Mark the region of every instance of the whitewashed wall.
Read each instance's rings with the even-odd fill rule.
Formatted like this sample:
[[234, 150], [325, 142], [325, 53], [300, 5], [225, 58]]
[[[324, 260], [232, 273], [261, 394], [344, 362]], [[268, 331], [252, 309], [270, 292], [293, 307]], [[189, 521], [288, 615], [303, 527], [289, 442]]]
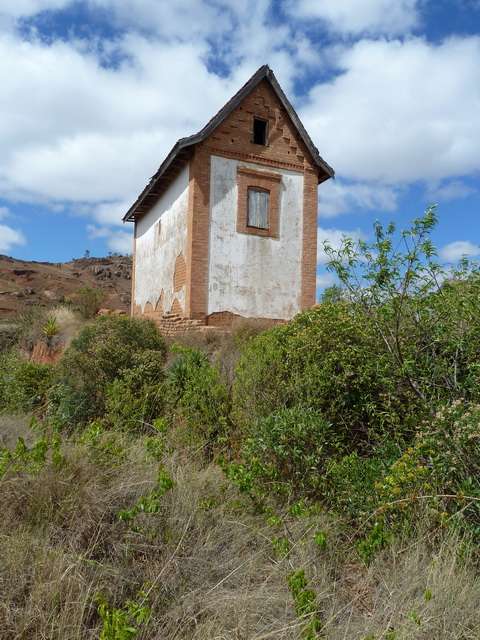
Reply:
[[[154, 206], [136, 225], [135, 280], [135, 303], [141, 306], [142, 312], [149, 301], [155, 308], [163, 288], [163, 310], [169, 311], [176, 296], [183, 309], [185, 309], [185, 287], [174, 293], [173, 280], [176, 257], [182, 252], [185, 258], [187, 231], [188, 191], [189, 177], [188, 163], [171, 185]], [[156, 238], [156, 223], [160, 220], [161, 227], [159, 238]]]
[[261, 237], [236, 232], [237, 211], [237, 166], [246, 166], [261, 171], [263, 166], [212, 156], [211, 163], [209, 275], [208, 313], [227, 311], [247, 317], [290, 319], [300, 310], [302, 241], [303, 186], [303, 174], [278, 169], [282, 177], [280, 193], [279, 239]]

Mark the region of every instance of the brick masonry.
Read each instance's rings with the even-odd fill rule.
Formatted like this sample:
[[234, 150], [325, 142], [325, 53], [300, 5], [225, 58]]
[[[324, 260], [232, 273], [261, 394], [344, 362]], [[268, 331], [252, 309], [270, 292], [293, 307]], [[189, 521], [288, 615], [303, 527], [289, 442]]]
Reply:
[[[222, 319], [207, 317], [208, 299], [210, 176], [210, 156], [218, 155], [260, 165], [266, 169], [288, 169], [304, 173], [303, 216], [301, 308], [305, 309], [314, 305], [316, 300], [317, 210], [318, 171], [294, 125], [268, 82], [263, 80], [206, 140], [196, 145], [190, 160], [186, 256], [177, 258], [175, 273], [175, 288], [186, 283], [185, 310], [175, 303], [171, 310], [165, 310], [158, 303], [156, 309], [146, 308], [143, 316], [152, 318], [169, 335], [204, 326], [227, 326], [233, 322], [235, 316], [226, 314]], [[239, 197], [239, 215], [236, 228], [240, 232], [251, 232], [246, 226], [246, 194], [249, 186], [263, 187], [271, 191], [271, 229], [265, 235], [274, 236], [278, 235], [279, 174], [256, 171], [240, 169], [238, 175]], [[253, 116], [265, 119], [268, 123], [268, 140], [266, 146], [253, 144]], [[132, 311], [136, 316], [139, 311], [132, 303]], [[255, 233], [262, 235], [261, 230], [255, 229]]]
[[[272, 173], [256, 171], [248, 168], [239, 167], [237, 173], [238, 196], [237, 213], [237, 232], [251, 234], [266, 237], [278, 238], [279, 230], [280, 185], [281, 179], [281, 175]], [[268, 229], [262, 229], [249, 227], [247, 223], [248, 211], [248, 190], [250, 187], [263, 189], [269, 192]]]

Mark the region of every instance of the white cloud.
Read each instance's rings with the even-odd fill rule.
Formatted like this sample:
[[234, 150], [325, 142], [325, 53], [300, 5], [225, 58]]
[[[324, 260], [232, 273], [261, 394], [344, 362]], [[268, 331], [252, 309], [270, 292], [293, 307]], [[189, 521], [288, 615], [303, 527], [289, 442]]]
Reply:
[[350, 34], [358, 34], [362, 33], [395, 35], [410, 31], [419, 24], [418, 0], [293, 0], [289, 3], [291, 16], [299, 16], [309, 20], [316, 19], [323, 21], [329, 29], [337, 33]]
[[3, 16], [16, 19], [16, 18], [33, 16], [43, 11], [61, 9], [73, 1], [71, 0], [2, 0], [0, 7], [0, 17]]
[[387, 184], [410, 183], [419, 180], [438, 180], [471, 174], [480, 170], [480, 83], [480, 37], [450, 38], [437, 45], [418, 38], [411, 38], [403, 41], [363, 40], [338, 52], [338, 76], [313, 88], [301, 114], [307, 128], [323, 154], [334, 167], [339, 175], [358, 181], [380, 181]]
[[24, 236], [21, 231], [12, 228], [6, 225], [0, 224], [0, 253], [9, 253], [14, 246], [22, 245], [26, 244], [26, 240]]
[[358, 183], [348, 184], [338, 180], [331, 180], [319, 187], [319, 215], [320, 219], [323, 217], [329, 218], [360, 209], [367, 210], [373, 210], [394, 211], [397, 207], [398, 192], [392, 187], [378, 184]]
[[112, 251], [123, 254], [131, 254], [132, 250], [132, 246], [133, 236], [132, 232], [115, 230], [108, 227], [99, 227], [92, 225], [88, 225], [87, 228], [88, 234], [90, 238], [95, 239], [101, 238], [105, 240], [108, 248]]
[[426, 191], [430, 200], [438, 202], [454, 200], [465, 198], [477, 192], [477, 189], [470, 186], [459, 180], [455, 180], [439, 185], [432, 186]]
[[348, 231], [332, 228], [326, 228], [318, 227], [317, 232], [317, 264], [325, 264], [329, 261], [329, 257], [325, 251], [324, 244], [326, 241], [335, 251], [341, 248], [343, 240], [348, 237], [356, 241], [364, 239], [364, 235], [360, 230]]
[[475, 257], [480, 256], [480, 246], [468, 241], [456, 241], [448, 244], [440, 250], [440, 257], [447, 262], [456, 262], [463, 257]]

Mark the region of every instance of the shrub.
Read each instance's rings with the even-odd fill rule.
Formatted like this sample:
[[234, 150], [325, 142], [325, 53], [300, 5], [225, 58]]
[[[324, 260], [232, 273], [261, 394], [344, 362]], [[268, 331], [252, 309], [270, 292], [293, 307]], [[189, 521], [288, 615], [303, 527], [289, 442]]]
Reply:
[[106, 392], [106, 421], [114, 427], [134, 431], [140, 431], [145, 430], [145, 426], [152, 425], [154, 420], [162, 414], [165, 404], [165, 390], [163, 385], [165, 357], [163, 353], [151, 350], [147, 350], [133, 355], [131, 368], [121, 371], [118, 378], [108, 384]]
[[175, 345], [172, 350], [177, 356], [167, 371], [167, 381], [166, 389], [169, 404], [178, 416], [184, 420], [190, 431], [191, 435], [210, 445], [214, 444], [225, 432], [229, 419], [229, 399], [226, 387], [220, 380], [219, 371], [211, 365], [206, 355], [197, 349]]
[[342, 437], [348, 438], [351, 445], [368, 446], [371, 440], [379, 439], [386, 432], [392, 435], [409, 429], [419, 410], [417, 399], [408, 387], [402, 384], [388, 355], [384, 353], [372, 327], [357, 311], [356, 306], [347, 302], [327, 303], [297, 316], [291, 323], [277, 327], [251, 340], [246, 346], [236, 370], [236, 378], [233, 389], [234, 416], [239, 426], [245, 431], [252, 419], [266, 416], [282, 408], [300, 404], [320, 411]]
[[108, 385], [123, 372], [136, 364], [139, 352], [147, 350], [155, 351], [160, 359], [165, 359], [166, 349], [164, 340], [152, 322], [144, 320], [125, 317], [101, 317], [85, 327], [65, 352], [59, 364], [55, 385], [49, 395], [50, 415], [60, 427], [69, 425], [74, 426], [81, 426], [93, 419], [104, 415], [107, 389]]
[[285, 495], [294, 494], [311, 495], [317, 493], [323, 477], [324, 469], [329, 457], [337, 453], [342, 444], [330, 423], [326, 421], [322, 414], [312, 409], [300, 407], [293, 407], [278, 411], [253, 423], [250, 432], [243, 445], [241, 453], [243, 472], [249, 479], [252, 487], [263, 492], [273, 492]]
[[15, 350], [2, 355], [0, 363], [0, 409], [11, 413], [28, 412], [44, 404], [48, 389], [51, 384], [54, 368], [50, 365], [40, 364], [24, 360]]
[[84, 319], [90, 319], [94, 317], [99, 310], [104, 297], [104, 293], [102, 290], [94, 288], [88, 286], [84, 286], [76, 291], [76, 293], [72, 296], [76, 307]]

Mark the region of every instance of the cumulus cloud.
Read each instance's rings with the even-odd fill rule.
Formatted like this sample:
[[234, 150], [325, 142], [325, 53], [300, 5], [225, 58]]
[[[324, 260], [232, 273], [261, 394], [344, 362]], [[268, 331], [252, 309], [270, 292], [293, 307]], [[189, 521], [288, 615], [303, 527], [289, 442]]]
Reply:
[[311, 89], [308, 101], [301, 113], [305, 124], [324, 155], [340, 175], [359, 181], [378, 181], [388, 184], [409, 183], [420, 180], [438, 180], [471, 174], [480, 168], [480, 108], [480, 37], [451, 38], [439, 44], [430, 43], [420, 38], [401, 40], [362, 40], [338, 53], [337, 61], [339, 74], [329, 82], [318, 84]]
[[464, 257], [470, 258], [480, 256], [480, 246], [469, 241], [455, 241], [448, 244], [440, 250], [440, 257], [447, 262], [456, 262]]
[[132, 250], [133, 233], [126, 231], [112, 230], [112, 228], [92, 225], [88, 225], [87, 228], [88, 234], [91, 239], [96, 239], [100, 238], [105, 240], [108, 248], [112, 251], [123, 254], [131, 254]]
[[365, 238], [364, 234], [359, 230], [348, 231], [339, 229], [318, 227], [317, 232], [317, 263], [322, 264], [326, 264], [329, 259], [324, 247], [324, 243], [327, 242], [335, 251], [341, 248], [343, 240], [348, 237], [356, 241]]
[[[0, 196], [7, 200], [26, 200], [89, 215], [101, 229], [116, 225], [177, 138], [199, 130], [261, 63], [268, 61], [297, 107], [320, 151], [342, 179], [321, 186], [319, 216], [330, 217], [357, 210], [395, 211], [402, 185], [420, 180], [435, 185], [442, 198], [459, 197], [468, 187], [459, 179], [480, 169], [480, 110], [480, 37], [453, 38], [437, 44], [413, 37], [396, 40], [378, 38], [407, 32], [418, 24], [418, 2], [411, 0], [318, 0], [299, 0], [289, 21], [272, 21], [272, 0], [176, 0], [170, 3], [147, 0], [84, 0], [85, 5], [122, 29], [109, 40], [46, 39], [12, 29], [0, 31], [0, 79], [2, 90], [0, 105], [0, 136], [3, 142], [0, 163]], [[321, 21], [332, 30], [360, 38], [356, 43], [319, 51], [304, 29], [304, 19]], [[2, 0], [0, 16], [16, 19], [67, 6], [70, 0]], [[303, 74], [322, 77], [306, 95], [295, 96], [294, 88], [302, 87]], [[119, 242], [127, 242], [123, 236], [115, 236]]]
[[10, 252], [13, 247], [22, 245], [26, 244], [26, 239], [22, 232], [4, 224], [0, 224], [0, 252], [5, 254]]
[[289, 3], [290, 13], [294, 16], [298, 16], [310, 20], [321, 20], [332, 31], [343, 34], [382, 34], [393, 35], [405, 33], [416, 27], [419, 23], [418, 0], [295, 0]]
[[319, 193], [319, 216], [329, 218], [357, 210], [373, 210], [394, 211], [397, 207], [398, 194], [397, 190], [389, 186], [376, 184], [360, 183], [346, 183], [339, 180], [331, 180], [320, 186]]

